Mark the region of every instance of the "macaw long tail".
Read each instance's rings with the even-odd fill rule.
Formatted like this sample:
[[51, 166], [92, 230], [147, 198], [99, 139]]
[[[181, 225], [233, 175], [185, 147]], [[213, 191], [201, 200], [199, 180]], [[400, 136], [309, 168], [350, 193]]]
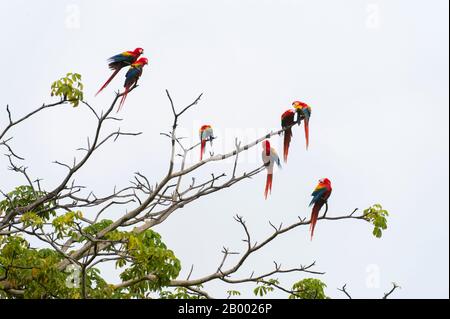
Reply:
[[267, 174], [267, 177], [265, 189], [265, 198], [266, 200], [269, 194], [270, 193], [271, 193], [273, 177], [273, 174]]
[[117, 111], [118, 112], [119, 112], [124, 104], [125, 101], [128, 93], [129, 93], [129, 88], [125, 88], [125, 90], [120, 101], [119, 107]]
[[314, 204], [311, 215], [310, 229], [311, 235], [311, 240], [312, 240], [314, 232], [315, 227], [318, 219], [319, 213], [320, 210], [324, 203], [318, 202]]
[[310, 121], [306, 120], [304, 122], [305, 135], [306, 143], [306, 149], [308, 149], [309, 143], [309, 122]]
[[284, 145], [283, 154], [284, 162], [287, 163], [288, 158], [289, 148], [292, 136], [292, 132], [291, 127], [284, 132]]
[[201, 142], [201, 148], [200, 161], [202, 161], [205, 150], [206, 142], [206, 140], [202, 139]]
[[117, 74], [120, 70], [121, 69], [115, 69], [115, 70], [109, 78], [105, 83], [95, 95], [96, 96], [108, 85]]

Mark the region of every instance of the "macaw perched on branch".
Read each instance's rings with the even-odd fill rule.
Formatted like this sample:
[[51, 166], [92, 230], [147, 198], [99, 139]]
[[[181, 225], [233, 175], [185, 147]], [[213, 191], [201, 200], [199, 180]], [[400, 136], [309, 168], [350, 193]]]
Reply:
[[117, 112], [120, 110], [124, 103], [128, 93], [133, 85], [136, 85], [143, 71], [143, 67], [148, 64], [148, 59], [144, 57], [141, 58], [131, 65], [125, 76], [126, 77], [124, 85], [125, 90], [122, 94], [122, 98], [120, 102], [119, 107]]
[[211, 126], [209, 125], [204, 125], [200, 128], [199, 132], [201, 143], [201, 148], [200, 161], [202, 161], [204, 153], [205, 153], [206, 142], [209, 140], [212, 147], [213, 139], [214, 139], [213, 135], [213, 131]]
[[295, 123], [294, 119], [295, 117], [295, 113], [294, 111], [290, 109], [283, 113], [281, 117], [281, 125], [283, 129], [285, 129], [283, 133], [284, 135], [283, 156], [284, 162], [287, 163], [288, 158], [289, 146], [293, 135], [292, 132], [292, 127]]
[[271, 147], [269, 140], [266, 140], [262, 142], [263, 149], [262, 156], [262, 158], [263, 162], [266, 167], [267, 172], [267, 176], [265, 190], [265, 199], [267, 199], [269, 193], [271, 193], [273, 178], [273, 172], [274, 164], [277, 164], [278, 167], [281, 168], [281, 162], [279, 157], [276, 151], [273, 147]]
[[113, 56], [108, 59], [109, 64], [109, 68], [114, 71], [110, 77], [95, 95], [96, 96], [107, 86], [122, 68], [129, 66], [136, 62], [139, 57], [145, 51], [141, 48], [137, 48], [133, 51], [126, 51], [119, 54]]
[[313, 236], [315, 227], [319, 214], [320, 210], [327, 201], [331, 194], [332, 190], [331, 183], [328, 178], [324, 178], [319, 180], [319, 182], [312, 194], [313, 198], [308, 206], [310, 206], [314, 204], [311, 215], [311, 225], [310, 223], [311, 241]]
[[299, 126], [301, 122], [301, 120], [304, 120], [305, 135], [306, 143], [306, 149], [308, 149], [309, 143], [309, 121], [311, 114], [311, 107], [307, 104], [303, 102], [297, 101], [293, 101], [292, 106], [296, 109], [297, 115], [297, 122]]

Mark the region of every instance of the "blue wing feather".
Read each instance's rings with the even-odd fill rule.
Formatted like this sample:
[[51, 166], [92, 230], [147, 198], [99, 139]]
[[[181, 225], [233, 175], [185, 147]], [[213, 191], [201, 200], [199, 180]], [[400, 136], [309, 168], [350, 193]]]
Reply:
[[213, 132], [212, 128], [209, 128], [207, 129], [202, 132], [201, 133], [201, 139], [203, 140], [211, 138], [213, 136]]
[[126, 74], [125, 87], [131, 86], [140, 76], [142, 72], [142, 69], [140, 68], [134, 67], [130, 67]]
[[274, 154], [272, 156], [273, 161], [276, 163], [279, 168], [282, 168], [280, 159], [278, 155]]
[[123, 53], [112, 56], [107, 60], [111, 63], [120, 62], [127, 62], [131, 64], [132, 63], [135, 61], [135, 56], [131, 55], [126, 55]]
[[323, 188], [316, 190], [311, 194], [313, 197], [309, 205], [310, 206], [315, 203], [326, 193], [327, 189], [326, 188]]
[[309, 120], [311, 113], [309, 109], [307, 108], [303, 108], [302, 111], [306, 120]]

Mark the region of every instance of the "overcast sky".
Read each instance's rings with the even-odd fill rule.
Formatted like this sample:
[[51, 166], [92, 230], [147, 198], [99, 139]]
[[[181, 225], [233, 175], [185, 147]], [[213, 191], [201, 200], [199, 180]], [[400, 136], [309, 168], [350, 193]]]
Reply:
[[[120, 139], [97, 153], [79, 174], [77, 180], [100, 194], [106, 194], [114, 185], [126, 186], [135, 171], [140, 171], [156, 182], [167, 168], [169, 142], [158, 133], [170, 130], [171, 112], [164, 90], [168, 88], [179, 108], [191, 102], [199, 93], [204, 92], [201, 102], [182, 119], [180, 131], [187, 137], [196, 139], [200, 124], [212, 124], [217, 137], [213, 152], [220, 153], [231, 149], [237, 135], [244, 143], [278, 126], [280, 116], [295, 99], [307, 102], [313, 108], [310, 126], [310, 150], [305, 150], [303, 128], [295, 128], [289, 164], [275, 173], [272, 197], [265, 202], [263, 195], [265, 178], [263, 174], [199, 201], [177, 212], [155, 229], [183, 263], [183, 279], [194, 263], [193, 278], [214, 272], [219, 264], [223, 245], [234, 250], [244, 250], [242, 230], [232, 217], [237, 213], [243, 215], [255, 239], [260, 241], [272, 231], [268, 222], [289, 224], [309, 215], [310, 194], [320, 177], [329, 177], [333, 184], [329, 215], [341, 215], [379, 203], [389, 211], [388, 229], [380, 239], [373, 238], [370, 225], [356, 221], [318, 222], [313, 242], [309, 242], [308, 227], [298, 228], [277, 240], [249, 260], [235, 278], [271, 270], [275, 260], [287, 268], [316, 261], [316, 270], [325, 271], [326, 293], [332, 297], [344, 297], [337, 289], [345, 283], [354, 297], [377, 298], [390, 288], [393, 280], [403, 288], [395, 293], [395, 298], [449, 298], [449, 244], [448, 52], [448, 1], [308, 0], [198, 1], [10, 1], [0, 0], [1, 55], [0, 106], [10, 105], [14, 116], [25, 114], [45, 102], [55, 101], [49, 95], [51, 82], [68, 72], [81, 72], [85, 86], [85, 99], [97, 108], [106, 108], [113, 97], [113, 91], [122, 87], [124, 74], [120, 74], [99, 97], [93, 96], [109, 75], [105, 59], [122, 51], [142, 46], [149, 61], [137, 89], [130, 94], [121, 113], [123, 130], [144, 132], [140, 137]], [[45, 179], [44, 186], [50, 190], [65, 172], [51, 162], [55, 160], [71, 161], [78, 147], [85, 146], [87, 136], [92, 135], [95, 123], [84, 108], [73, 109], [69, 106], [43, 113], [12, 131], [14, 149], [25, 158], [31, 175]], [[0, 160], [0, 189], [5, 191], [26, 182], [7, 169], [6, 158]], [[259, 149], [242, 158], [240, 172], [260, 165]], [[205, 167], [197, 178], [207, 178], [210, 172], [230, 172], [231, 162]], [[225, 297], [225, 288], [218, 282], [205, 287], [214, 297]], [[303, 278], [302, 273], [277, 277], [286, 285]], [[238, 288], [245, 297], [252, 297], [253, 284]], [[1, 111], [0, 128], [7, 124], [6, 112]], [[117, 280], [107, 268], [104, 275], [112, 281]], [[273, 137], [272, 142], [281, 151], [280, 139]], [[274, 297], [286, 296], [277, 292]]]

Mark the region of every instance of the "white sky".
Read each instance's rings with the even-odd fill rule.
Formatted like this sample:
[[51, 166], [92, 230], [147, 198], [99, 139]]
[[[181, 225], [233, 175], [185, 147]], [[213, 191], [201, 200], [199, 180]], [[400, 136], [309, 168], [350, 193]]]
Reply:
[[[166, 170], [169, 144], [159, 133], [169, 129], [171, 114], [164, 89], [169, 89], [179, 107], [189, 104], [199, 93], [204, 92], [202, 102], [184, 117], [181, 129], [187, 136], [196, 138], [199, 124], [210, 123], [219, 137], [214, 147], [216, 154], [231, 149], [235, 135], [246, 141], [279, 126], [279, 115], [296, 99], [309, 103], [313, 109], [310, 127], [310, 151], [304, 149], [303, 127], [295, 129], [289, 164], [275, 174], [272, 197], [267, 202], [263, 200], [264, 179], [263, 175], [197, 202], [175, 213], [157, 230], [183, 263], [182, 278], [195, 263], [193, 278], [214, 272], [220, 262], [222, 245], [237, 250], [244, 250], [242, 229], [232, 220], [236, 212], [244, 216], [255, 239], [259, 241], [272, 232], [268, 222], [290, 224], [299, 216], [309, 216], [310, 193], [320, 177], [330, 177], [334, 188], [330, 203], [330, 215], [347, 214], [357, 207], [363, 209], [378, 201], [390, 212], [389, 227], [381, 240], [373, 238], [369, 225], [358, 221], [319, 222], [313, 242], [308, 240], [308, 227], [298, 229], [280, 238], [249, 260], [237, 278], [272, 269], [274, 259], [288, 268], [317, 261], [316, 270], [326, 271], [327, 294], [332, 297], [344, 297], [336, 289], [345, 283], [354, 297], [380, 298], [394, 280], [403, 287], [394, 294], [398, 298], [449, 298], [448, 150], [448, 1], [380, 1], [374, 0], [322, 1], [210, 1], [2, 1], [0, 5], [1, 54], [0, 101], [1, 110], [8, 103], [16, 117], [52, 100], [49, 95], [51, 82], [70, 71], [82, 73], [86, 100], [98, 108], [107, 108], [115, 90], [122, 87], [123, 73], [96, 99], [94, 94], [109, 75], [105, 59], [114, 54], [141, 46], [150, 61], [136, 90], [129, 95], [122, 113], [122, 130], [145, 132], [141, 137], [121, 139], [98, 152], [79, 174], [77, 181], [90, 186], [97, 193], [105, 193], [115, 185], [126, 186], [135, 171], [144, 173], [156, 182]], [[44, 185], [50, 190], [65, 172], [50, 162], [57, 160], [71, 162], [76, 148], [86, 145], [86, 137], [92, 134], [94, 122], [88, 111], [67, 106], [40, 115], [11, 132], [14, 149], [27, 159], [25, 163], [33, 177], [45, 177]], [[6, 169], [6, 159], [0, 158], [0, 189], [6, 191], [26, 181]], [[207, 178], [210, 172], [230, 171], [232, 165], [228, 162], [204, 168], [199, 178]], [[259, 166], [259, 149], [243, 159], [241, 170]], [[223, 284], [216, 283], [205, 286], [213, 296], [224, 297]], [[305, 277], [300, 275], [279, 276], [285, 285]], [[244, 297], [252, 297], [253, 285], [240, 287]], [[377, 272], [380, 285], [371, 286], [368, 282]], [[1, 111], [0, 127], [6, 124], [6, 112]], [[279, 140], [272, 140], [281, 153]]]

